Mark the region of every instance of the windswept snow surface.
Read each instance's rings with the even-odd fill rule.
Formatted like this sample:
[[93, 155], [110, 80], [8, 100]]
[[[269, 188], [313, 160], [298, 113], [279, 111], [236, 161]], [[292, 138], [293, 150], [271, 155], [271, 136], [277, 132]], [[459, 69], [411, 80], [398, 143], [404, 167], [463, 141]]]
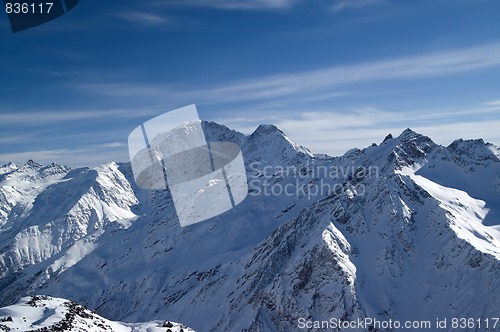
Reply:
[[[230, 211], [201, 223], [181, 228], [168, 190], [143, 190], [135, 185], [129, 164], [109, 163], [94, 169], [85, 168], [72, 170], [56, 165], [43, 166], [31, 161], [22, 166], [6, 165], [0, 169], [0, 305], [10, 305], [29, 295], [44, 294], [73, 300], [95, 310], [99, 315], [117, 321], [137, 322], [173, 319], [201, 331], [297, 331], [299, 318], [318, 321], [336, 318], [347, 321], [369, 318], [387, 321], [432, 321], [457, 318], [492, 319], [499, 316], [500, 262], [500, 148], [480, 140], [457, 140], [447, 147], [437, 145], [429, 138], [407, 129], [397, 137], [388, 136], [380, 145], [350, 150], [340, 157], [312, 154], [309, 150], [290, 141], [282, 131], [271, 125], [260, 126], [248, 137], [216, 123], [203, 122], [207, 141], [233, 142], [241, 147], [247, 171], [249, 194], [243, 202]], [[472, 331], [485, 331], [477, 326]]]
[[454, 230], [458, 237], [465, 240], [476, 248], [482, 252], [490, 254], [500, 260], [500, 225], [492, 226], [484, 225], [483, 222], [490, 211], [486, 206], [487, 202], [470, 197], [466, 192], [452, 188], [442, 186], [419, 175], [409, 172], [410, 178], [417, 184], [438, 200], [441, 207], [449, 213], [447, 215], [450, 220], [450, 227]]
[[83, 307], [74, 302], [59, 298], [54, 298], [46, 296], [23, 297], [17, 304], [0, 308], [0, 331], [37, 331], [41, 332], [45, 331], [76, 332], [100, 332], [104, 331], [117, 332], [164, 332], [168, 331], [175, 332], [193, 332], [195, 331], [181, 324], [168, 321], [158, 321], [142, 323], [134, 323], [130, 324], [120, 322], [110, 321]]

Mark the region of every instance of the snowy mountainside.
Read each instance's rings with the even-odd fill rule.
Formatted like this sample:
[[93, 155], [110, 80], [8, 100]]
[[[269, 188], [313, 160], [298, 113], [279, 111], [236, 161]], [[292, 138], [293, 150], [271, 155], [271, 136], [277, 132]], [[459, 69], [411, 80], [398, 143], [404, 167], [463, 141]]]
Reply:
[[[468, 141], [458, 140], [447, 147], [437, 145], [429, 138], [407, 129], [397, 137], [388, 136], [381, 144], [349, 151], [341, 157], [316, 155], [290, 141], [282, 131], [271, 125], [260, 126], [249, 137], [215, 123], [206, 122], [202, 124], [208, 141], [228, 141], [240, 145], [245, 160], [249, 185], [249, 196], [234, 209], [202, 223], [180, 228], [168, 190], [144, 190], [135, 185], [129, 164], [109, 163], [95, 169], [65, 170], [42, 185], [34, 181], [27, 197], [0, 201], [6, 212], [0, 222], [0, 305], [13, 304], [23, 296], [42, 293], [77, 301], [110, 319], [122, 321], [147, 321], [168, 318], [205, 331], [296, 331], [298, 319], [327, 320], [334, 316], [345, 321], [367, 318], [402, 320], [465, 317], [495, 317], [500, 306], [495, 290], [500, 289], [500, 184], [499, 148], [480, 140]], [[2, 178], [0, 184], [12, 192], [24, 189]], [[17, 167], [7, 165], [1, 176], [17, 176]]]
[[[54, 164], [44, 167], [30, 160], [23, 166], [3, 175], [1, 191], [5, 193], [15, 193], [7, 200], [2, 202], [6, 216], [2, 216], [0, 235], [0, 278], [0, 289], [5, 288], [4, 283], [14, 274], [26, 267], [42, 262], [53, 265], [50, 271], [56, 269], [60, 272], [75, 263], [87, 251], [70, 247], [79, 242], [90, 245], [99, 235], [105, 226], [112, 222], [136, 217], [132, 210], [138, 202], [129, 183], [118, 169], [118, 165], [112, 162], [95, 169], [83, 169], [71, 170]], [[62, 262], [55, 259], [63, 256], [65, 251], [71, 251], [77, 256]]]
[[[486, 202], [472, 199], [466, 194], [455, 189], [441, 187], [437, 195], [434, 186], [424, 186], [411, 171], [404, 175], [408, 165], [426, 164], [427, 154], [440, 150], [449, 150], [435, 144], [427, 138], [407, 130], [398, 138], [364, 151], [352, 151], [358, 153], [358, 161], [366, 165], [383, 159], [391, 162], [380, 167], [386, 171], [373, 179], [364, 178], [366, 194], [360, 195], [349, 189], [341, 194], [327, 197], [306, 208], [295, 218], [281, 226], [243, 261], [245, 268], [238, 278], [236, 291], [230, 292], [228, 313], [219, 322], [225, 331], [238, 330], [252, 331], [267, 330], [296, 330], [298, 319], [325, 320], [335, 316], [350, 321], [370, 317], [382, 320], [434, 320], [438, 317], [450, 320], [454, 317], [497, 317], [500, 304], [495, 290], [500, 289], [499, 227], [483, 225], [487, 211], [478, 211]], [[455, 209], [444, 204], [439, 193], [444, 193]], [[236, 321], [230, 317], [242, 317]], [[492, 166], [481, 164], [480, 168]]]
[[[0, 167], [0, 179], [2, 186], [0, 189], [0, 226], [8, 222], [9, 218], [13, 219], [23, 214], [24, 210], [28, 210], [31, 208], [32, 198], [43, 191], [50, 184], [55, 180], [65, 175], [68, 170], [66, 167], [53, 164], [44, 167], [36, 162], [30, 160], [19, 168], [12, 163]], [[15, 207], [14, 211], [11, 210]]]
[[181, 324], [168, 321], [155, 321], [143, 323], [126, 323], [111, 321], [99, 316], [94, 312], [74, 302], [59, 298], [55, 298], [47, 296], [23, 297], [17, 304], [5, 307], [0, 309], [0, 331], [25, 331], [42, 332], [46, 331], [75, 332], [81, 331], [86, 332], [102, 331], [123, 332], [193, 332], [195, 331]]

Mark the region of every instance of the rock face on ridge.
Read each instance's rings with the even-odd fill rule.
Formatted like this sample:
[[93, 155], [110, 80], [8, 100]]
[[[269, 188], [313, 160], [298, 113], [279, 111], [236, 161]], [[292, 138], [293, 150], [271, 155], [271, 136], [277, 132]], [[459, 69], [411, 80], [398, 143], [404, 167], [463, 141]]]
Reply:
[[22, 298], [17, 304], [0, 309], [0, 331], [20, 331], [43, 332], [53, 331], [66, 332], [101, 332], [105, 331], [114, 332], [148, 332], [155, 331], [178, 332], [193, 332], [195, 331], [181, 324], [168, 321], [155, 321], [143, 323], [126, 323], [111, 321], [104, 318], [92, 311], [74, 302], [59, 298], [55, 298], [47, 296], [35, 296]]

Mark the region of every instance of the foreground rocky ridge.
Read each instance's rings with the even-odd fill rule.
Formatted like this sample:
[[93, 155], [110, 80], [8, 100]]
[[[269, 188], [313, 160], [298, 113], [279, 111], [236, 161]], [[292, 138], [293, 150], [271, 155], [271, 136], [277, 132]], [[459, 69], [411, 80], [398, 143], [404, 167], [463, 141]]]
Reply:
[[0, 308], [0, 331], [19, 331], [42, 332], [56, 331], [61, 332], [95, 332], [99, 331], [122, 332], [193, 332], [195, 331], [181, 324], [168, 321], [158, 321], [142, 323], [134, 323], [130, 324], [126, 323], [110, 321], [98, 315], [94, 312], [74, 302], [63, 299], [46, 296], [23, 297], [17, 304], [8, 307]]

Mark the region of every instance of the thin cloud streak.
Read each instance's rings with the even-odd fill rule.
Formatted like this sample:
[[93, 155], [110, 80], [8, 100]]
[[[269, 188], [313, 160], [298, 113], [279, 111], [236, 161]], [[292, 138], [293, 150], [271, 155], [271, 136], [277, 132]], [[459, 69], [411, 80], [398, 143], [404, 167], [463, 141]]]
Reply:
[[251, 79], [234, 81], [222, 86], [200, 88], [188, 91], [166, 84], [116, 83], [96, 83], [76, 84], [74, 88], [88, 93], [113, 97], [131, 97], [136, 98], [140, 96], [156, 97], [173, 101], [185, 102], [186, 100], [216, 104], [256, 100], [260, 101], [291, 96], [298, 99], [302, 96], [309, 97], [322, 94], [340, 97], [343, 92], [339, 88], [349, 85], [375, 81], [413, 79], [450, 75], [487, 68], [500, 65], [500, 43], [493, 43], [469, 48], [446, 51], [413, 57], [377, 61], [345, 66], [334, 66], [311, 71], [267, 76]]
[[22, 112], [4, 113], [0, 114], [0, 123], [9, 125], [16, 124], [42, 124], [60, 122], [74, 121], [88, 119], [98, 118], [103, 116], [118, 115], [124, 113], [121, 111], [110, 111], [106, 112], [102, 111], [94, 111], [91, 110], [87, 111], [77, 111], [73, 112], [57, 111], [51, 111], [43, 112], [45, 111]]
[[[212, 8], [226, 10], [260, 10], [281, 9], [285, 9], [309, 2], [309, 0], [214, 0], [210, 1], [204, 0], [159, 0], [152, 3], [153, 5], [170, 6], [186, 6]], [[336, 13], [346, 10], [354, 10], [380, 4], [386, 1], [381, 0], [331, 0], [318, 4], [328, 6]]]
[[164, 105], [156, 106], [144, 107], [140, 109], [90, 109], [86, 110], [60, 111], [43, 111], [45, 110], [18, 112], [0, 113], [0, 129], [5, 125], [35, 125], [39, 126], [41, 125], [59, 123], [77, 121], [115, 118], [118, 117], [134, 119], [132, 118], [139, 118], [151, 115], [155, 115], [166, 110]]
[[296, 0], [214, 0], [210, 1], [204, 0], [166, 0], [162, 1], [157, 1], [153, 3], [154, 5], [183, 6], [203, 7], [228, 10], [251, 10], [274, 9], [279, 9], [288, 8], [299, 2]]
[[414, 57], [366, 63], [358, 65], [340, 67], [336, 66], [313, 71], [291, 74], [270, 76], [246, 81], [233, 82], [227, 86], [208, 90], [195, 91], [190, 93], [201, 96], [211, 96], [212, 101], [236, 101], [280, 97], [299, 93], [323, 92], [338, 86], [371, 81], [409, 79], [448, 75], [500, 65], [500, 44], [496, 43], [477, 47], [450, 51]]
[[143, 12], [135, 11], [123, 11], [125, 12], [120, 12], [116, 14], [117, 17], [127, 22], [139, 24], [147, 26], [155, 26], [164, 24], [170, 21], [164, 17], [155, 14]]
[[379, 0], [337, 0], [332, 4], [331, 8], [334, 12], [338, 13], [343, 11], [345, 10], [349, 10], [358, 9], [371, 6], [376, 5], [383, 3], [383, 1]]
[[500, 100], [492, 100], [494, 101], [489, 101], [482, 104], [489, 106], [500, 106]]

